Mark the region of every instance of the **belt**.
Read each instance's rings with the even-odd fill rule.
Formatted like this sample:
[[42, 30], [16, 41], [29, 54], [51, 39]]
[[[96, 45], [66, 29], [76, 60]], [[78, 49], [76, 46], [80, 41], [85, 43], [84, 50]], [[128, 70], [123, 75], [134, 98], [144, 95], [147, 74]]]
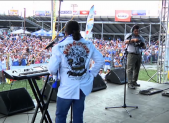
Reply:
[[130, 53], [129, 54], [137, 55], [141, 55], [142, 54]]

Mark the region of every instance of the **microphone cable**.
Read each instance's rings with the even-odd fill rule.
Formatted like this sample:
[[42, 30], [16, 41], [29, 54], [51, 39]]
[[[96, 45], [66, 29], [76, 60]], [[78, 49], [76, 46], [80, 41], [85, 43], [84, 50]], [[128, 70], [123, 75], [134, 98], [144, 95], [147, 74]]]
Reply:
[[148, 72], [145, 67], [143, 63], [141, 62], [142, 65], [147, 74], [147, 76], [149, 76], [154, 82], [159, 83], [151, 77], [148, 73]]

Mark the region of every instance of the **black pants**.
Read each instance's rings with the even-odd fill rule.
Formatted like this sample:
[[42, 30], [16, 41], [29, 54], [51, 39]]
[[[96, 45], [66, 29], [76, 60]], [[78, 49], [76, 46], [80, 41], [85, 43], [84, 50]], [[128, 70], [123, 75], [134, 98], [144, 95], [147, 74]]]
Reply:
[[138, 78], [140, 67], [142, 59], [141, 55], [130, 54], [130, 52], [127, 56], [127, 73], [128, 83], [132, 83], [132, 84], [136, 83], [136, 82]]

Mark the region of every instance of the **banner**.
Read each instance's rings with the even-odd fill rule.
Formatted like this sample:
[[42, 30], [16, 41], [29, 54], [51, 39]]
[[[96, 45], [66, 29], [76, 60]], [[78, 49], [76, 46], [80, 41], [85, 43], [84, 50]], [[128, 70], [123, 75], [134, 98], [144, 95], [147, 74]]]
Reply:
[[94, 9], [94, 5], [93, 5], [90, 10], [89, 13], [87, 20], [86, 28], [85, 33], [85, 38], [88, 39], [90, 33], [93, 28], [94, 22], [94, 17], [95, 13]]
[[19, 14], [18, 10], [9, 10], [8, 13], [10, 15], [19, 15]]
[[35, 16], [45, 16], [45, 11], [35, 11]]
[[51, 16], [51, 12], [49, 11], [45, 11], [45, 16]]
[[135, 15], [146, 16], [146, 10], [132, 10], [132, 15], [134, 16]]
[[131, 20], [131, 10], [115, 10], [115, 21], [128, 22], [132, 21]]
[[54, 0], [53, 3], [53, 25], [52, 36], [52, 40], [54, 40], [56, 36], [55, 30], [56, 20], [56, 0]]
[[89, 11], [83, 10], [84, 11], [80, 11], [80, 15], [89, 15]]
[[60, 14], [72, 14], [72, 11], [60, 11]]
[[78, 11], [73, 11], [73, 15], [79, 15], [81, 13]]

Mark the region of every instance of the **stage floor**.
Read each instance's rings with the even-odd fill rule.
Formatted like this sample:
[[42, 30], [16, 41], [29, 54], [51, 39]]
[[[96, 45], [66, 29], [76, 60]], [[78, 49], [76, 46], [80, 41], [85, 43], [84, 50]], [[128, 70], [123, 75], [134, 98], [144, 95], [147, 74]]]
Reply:
[[[122, 106], [123, 104], [123, 98], [124, 100], [123, 94], [124, 86], [122, 85], [117, 85], [109, 83], [107, 85], [107, 89], [91, 93], [88, 97], [86, 97], [85, 107], [84, 118], [84, 123], [169, 123], [169, 97], [164, 97], [160, 94], [162, 93], [152, 95], [150, 96], [141, 95], [139, 94], [139, 90], [151, 88], [151, 87], [160, 89], [164, 89], [169, 88], [169, 85], [164, 84], [160, 84], [149, 82], [140, 81], [137, 83], [141, 83], [141, 87], [136, 89], [136, 90], [127, 89], [127, 99], [126, 104], [132, 106], [137, 106], [140, 108], [130, 111], [131, 109], [128, 111], [132, 114], [132, 118], [130, 118], [125, 110], [126, 109], [113, 109], [105, 110], [106, 105], [107, 106]], [[6, 123], [30, 123], [31, 122], [32, 114], [26, 115], [28, 114], [18, 114], [9, 117], [8, 116], [5, 122]], [[55, 119], [55, 116], [56, 104], [54, 103], [50, 103], [49, 110], [49, 112], [54, 123]], [[36, 121], [36, 123], [39, 123], [41, 117], [41, 113], [38, 113]], [[70, 112], [67, 119], [67, 123], [70, 119]], [[3, 123], [4, 119], [3, 117], [1, 120], [0, 118], [0, 123]], [[30, 111], [28, 112], [34, 112], [34, 110]], [[0, 117], [2, 116], [4, 115], [0, 115]], [[28, 122], [28, 118], [29, 118], [29, 122]]]

